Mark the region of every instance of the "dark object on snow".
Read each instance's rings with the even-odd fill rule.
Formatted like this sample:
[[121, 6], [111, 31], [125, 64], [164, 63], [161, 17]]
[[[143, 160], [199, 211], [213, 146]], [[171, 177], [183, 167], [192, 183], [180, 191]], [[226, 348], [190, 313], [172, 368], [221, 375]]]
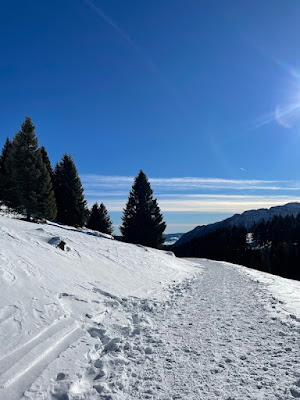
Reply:
[[65, 249], [66, 242], [64, 241], [59, 237], [55, 237], [51, 238], [48, 242], [49, 244], [58, 248], [64, 251]]
[[62, 239], [57, 246], [59, 248], [64, 251], [65, 250], [65, 246], [66, 244]]

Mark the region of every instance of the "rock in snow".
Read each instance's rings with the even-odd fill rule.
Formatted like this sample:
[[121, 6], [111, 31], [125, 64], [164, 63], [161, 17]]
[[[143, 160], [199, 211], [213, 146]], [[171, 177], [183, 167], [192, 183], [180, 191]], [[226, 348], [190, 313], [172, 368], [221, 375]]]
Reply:
[[[294, 399], [300, 397], [300, 282], [292, 281], [227, 263], [204, 260], [181, 260], [156, 250], [109, 240], [91, 232], [53, 224], [37, 225], [0, 216], [0, 400], [26, 400], [161, 399]], [[67, 243], [68, 251], [62, 251], [50, 242], [52, 238], [62, 238]]]

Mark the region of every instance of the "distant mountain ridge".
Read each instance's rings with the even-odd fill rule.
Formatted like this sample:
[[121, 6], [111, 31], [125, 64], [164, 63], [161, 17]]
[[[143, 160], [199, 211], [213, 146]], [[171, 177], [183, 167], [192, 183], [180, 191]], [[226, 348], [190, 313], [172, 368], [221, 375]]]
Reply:
[[183, 235], [173, 246], [178, 246], [191, 240], [195, 238], [200, 237], [209, 233], [213, 232], [218, 229], [224, 227], [231, 226], [244, 227], [248, 229], [255, 223], [258, 223], [264, 219], [266, 221], [272, 220], [274, 216], [280, 216], [284, 217], [288, 215], [292, 215], [296, 216], [300, 211], [300, 203], [296, 202], [292, 202], [285, 205], [272, 207], [269, 209], [264, 208], [256, 210], [252, 210], [246, 211], [241, 214], [236, 214], [222, 221], [212, 224], [199, 226], [188, 232]]

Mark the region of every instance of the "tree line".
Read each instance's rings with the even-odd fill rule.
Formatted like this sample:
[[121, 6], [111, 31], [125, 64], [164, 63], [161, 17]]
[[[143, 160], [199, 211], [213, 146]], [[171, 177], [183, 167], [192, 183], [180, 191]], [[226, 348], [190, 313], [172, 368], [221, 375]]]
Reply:
[[280, 216], [276, 216], [270, 221], [262, 221], [258, 224], [254, 224], [249, 230], [243, 227], [239, 227], [231, 226], [219, 229], [211, 233], [198, 238], [194, 238], [190, 242], [177, 246], [172, 247], [172, 251], [178, 256], [183, 257], [192, 257], [207, 258], [222, 261], [226, 261], [246, 266], [255, 269], [292, 279], [300, 280], [300, 213], [295, 217], [292, 215], [284, 217]]
[[246, 238], [247, 230], [244, 228], [233, 226], [226, 226], [228, 227], [221, 228], [197, 238], [194, 238], [190, 241], [177, 246], [171, 246], [172, 251], [179, 257], [188, 257], [205, 258], [220, 261], [226, 261], [239, 264], [241, 261], [241, 256], [246, 248], [247, 247]]
[[247, 256], [247, 266], [254, 268], [256, 263], [261, 270], [292, 279], [300, 280], [300, 213], [295, 217], [291, 215], [285, 217], [279, 216], [275, 216], [271, 221], [263, 222], [254, 225], [251, 230], [251, 242], [248, 247]]
[[[74, 161], [70, 154], [64, 154], [53, 170], [45, 146], [39, 147], [34, 125], [30, 118], [26, 117], [19, 130], [11, 140], [7, 138], [3, 147], [0, 159], [0, 201], [8, 207], [20, 213], [25, 214], [28, 221], [35, 220], [49, 220], [77, 227], [85, 226], [90, 229], [109, 234], [113, 234], [113, 225], [105, 205], [95, 203], [89, 211], [84, 196], [84, 190]], [[121, 231], [123, 241], [153, 247], [159, 247], [163, 242], [163, 233], [166, 227], [161, 213], [147, 177], [141, 170], [135, 180], [123, 213]]]

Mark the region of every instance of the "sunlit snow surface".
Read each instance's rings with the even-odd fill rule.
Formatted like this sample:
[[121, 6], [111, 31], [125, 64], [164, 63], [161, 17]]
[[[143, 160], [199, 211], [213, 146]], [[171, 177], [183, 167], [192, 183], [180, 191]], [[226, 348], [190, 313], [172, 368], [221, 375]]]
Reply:
[[[92, 232], [51, 224], [32, 224], [3, 216], [0, 220], [0, 400], [37, 399], [63, 400], [98, 399], [291, 399], [300, 397], [300, 294], [300, 283], [272, 276], [229, 264], [202, 260], [179, 260], [171, 254], [139, 246], [122, 243]], [[65, 252], [56, 247], [60, 240], [65, 241]]]

